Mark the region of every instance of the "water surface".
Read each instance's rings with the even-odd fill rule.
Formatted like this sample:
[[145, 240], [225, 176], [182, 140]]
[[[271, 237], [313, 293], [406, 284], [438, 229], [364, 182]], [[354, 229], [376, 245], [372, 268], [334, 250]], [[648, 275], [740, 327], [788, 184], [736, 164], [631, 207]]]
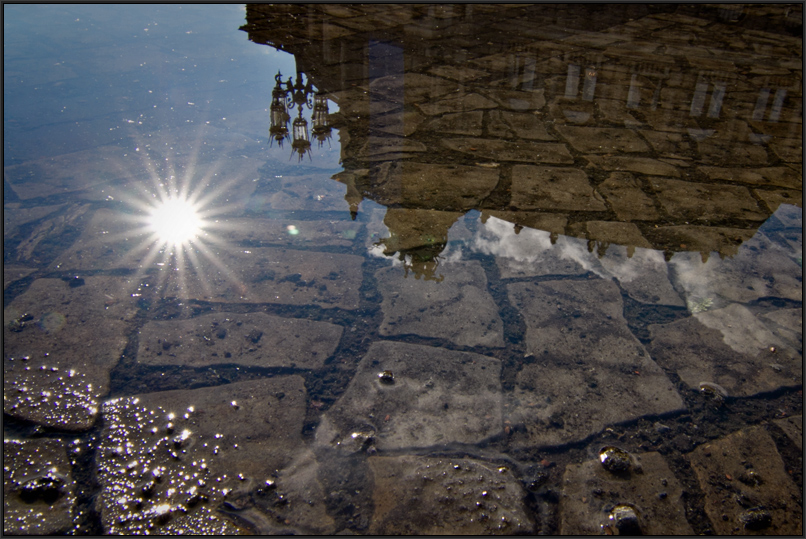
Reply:
[[429, 534], [802, 533], [802, 7], [798, 5], [329, 5], [227, 6], [4, 6], [4, 533], [180, 533]]

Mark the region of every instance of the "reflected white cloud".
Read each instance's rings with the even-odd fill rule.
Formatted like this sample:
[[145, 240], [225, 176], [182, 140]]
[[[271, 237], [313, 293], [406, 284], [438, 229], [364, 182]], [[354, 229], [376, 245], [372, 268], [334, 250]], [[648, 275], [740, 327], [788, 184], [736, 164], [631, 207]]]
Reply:
[[595, 254], [588, 251], [587, 241], [566, 236], [557, 237], [556, 243], [552, 245], [550, 233], [546, 231], [524, 228], [518, 234], [511, 223], [491, 216], [487, 221], [479, 226], [478, 232], [471, 242], [471, 248], [483, 253], [509, 259], [516, 269], [524, 270], [539, 262], [553, 259], [569, 261], [579, 264], [586, 271], [591, 271], [604, 278], [610, 278], [609, 274], [602, 269]]

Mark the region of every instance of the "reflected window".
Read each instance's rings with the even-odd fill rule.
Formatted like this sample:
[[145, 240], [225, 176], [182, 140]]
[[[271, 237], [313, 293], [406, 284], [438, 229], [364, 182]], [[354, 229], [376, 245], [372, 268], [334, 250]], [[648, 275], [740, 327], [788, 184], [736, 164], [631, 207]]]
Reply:
[[756, 104], [754, 110], [752, 114], [752, 119], [757, 121], [763, 120], [765, 114], [770, 92], [770, 88], [762, 88], [759, 93]]
[[715, 83], [711, 98], [708, 114], [708, 118], [718, 118], [721, 110], [722, 104], [726, 89], [726, 83]]
[[706, 99], [709, 85], [705, 82], [699, 82], [696, 83], [694, 97], [693, 95], [690, 111], [690, 116], [699, 116], [702, 114]]
[[775, 95], [769, 117], [769, 121], [773, 122], [777, 122], [780, 117], [787, 91], [784, 89], [778, 89]]
[[640, 101], [640, 85], [637, 74], [633, 74], [632, 76], [627, 98], [627, 107], [630, 109], [637, 109], [639, 105]]
[[592, 101], [594, 97], [597, 75], [597, 70], [595, 66], [590, 66], [586, 68], [582, 95], [582, 99], [588, 101]]
[[565, 98], [574, 98], [577, 96], [579, 84], [580, 66], [573, 64], [569, 64], [568, 69], [565, 93]]

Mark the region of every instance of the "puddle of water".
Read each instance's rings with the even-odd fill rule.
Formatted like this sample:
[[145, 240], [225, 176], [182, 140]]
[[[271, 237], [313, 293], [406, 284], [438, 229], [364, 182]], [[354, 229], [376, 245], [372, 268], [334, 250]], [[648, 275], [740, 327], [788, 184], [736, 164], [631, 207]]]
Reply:
[[782, 504], [802, 499], [802, 5], [679, 6], [675, 5], [319, 5], [6, 7], [4, 27], [4, 533], [12, 533], [568, 533], [802, 533], [801, 518]]

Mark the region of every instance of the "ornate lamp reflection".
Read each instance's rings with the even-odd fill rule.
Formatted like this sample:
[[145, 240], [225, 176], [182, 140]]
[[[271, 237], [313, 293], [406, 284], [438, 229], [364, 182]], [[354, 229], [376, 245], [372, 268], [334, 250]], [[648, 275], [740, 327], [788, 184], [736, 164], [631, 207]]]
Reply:
[[270, 108], [270, 145], [275, 139], [280, 144], [289, 137], [288, 122], [290, 118], [289, 111], [296, 107], [298, 111], [298, 117], [293, 121], [291, 133], [292, 143], [292, 154], [297, 153], [301, 161], [307, 152], [310, 159], [310, 152], [311, 144], [307, 121], [302, 115], [304, 108], [313, 109], [312, 118], [312, 133], [321, 146], [325, 140], [329, 140], [332, 132], [330, 122], [327, 98], [323, 92], [316, 92], [315, 96], [312, 81], [303, 82], [303, 72], [298, 71], [295, 83], [291, 77], [284, 84], [280, 71], [275, 77], [276, 84], [272, 92], [272, 100]]
[[310, 152], [311, 144], [309, 138], [307, 121], [302, 116], [302, 111], [300, 107], [299, 117], [294, 120], [293, 125], [293, 130], [292, 153], [297, 152], [299, 155], [299, 160], [301, 161], [307, 152], [310, 160]]
[[286, 92], [282, 87], [281, 75], [279, 72], [275, 77], [276, 84], [272, 92], [272, 99], [270, 107], [270, 138], [269, 136], [270, 145], [276, 140], [281, 148], [283, 141], [287, 139], [289, 131], [287, 125], [290, 117], [287, 111], [286, 100]]
[[320, 148], [326, 140], [330, 140], [332, 129], [329, 123], [329, 116], [328, 103], [327, 99], [322, 92], [317, 92], [314, 98], [314, 103], [312, 117], [312, 134], [319, 143]]

